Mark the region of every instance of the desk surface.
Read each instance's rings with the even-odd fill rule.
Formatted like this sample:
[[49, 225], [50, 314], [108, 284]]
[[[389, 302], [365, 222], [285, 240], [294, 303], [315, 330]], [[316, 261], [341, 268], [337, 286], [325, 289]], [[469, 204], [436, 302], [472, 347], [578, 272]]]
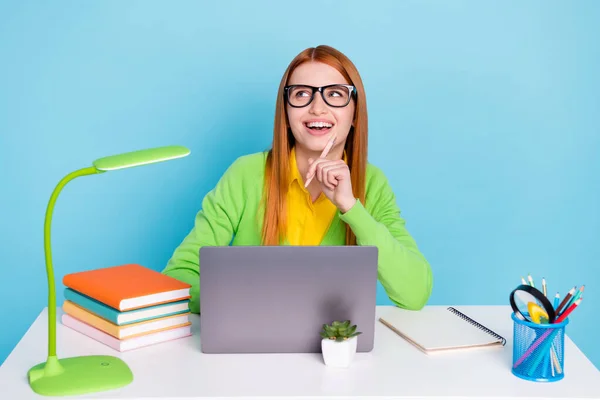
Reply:
[[[546, 398], [553, 399], [600, 398], [600, 373], [568, 337], [565, 338], [565, 379], [551, 383], [535, 383], [522, 380], [512, 375], [510, 367], [512, 358], [512, 324], [509, 306], [459, 306], [455, 307], [508, 339], [505, 347], [464, 350], [432, 355], [425, 355], [379, 322], [376, 323], [375, 348], [371, 353], [358, 353], [350, 369], [333, 369], [324, 365], [321, 354], [239, 354], [217, 355], [200, 353], [199, 344], [199, 315], [192, 315], [193, 336], [123, 353], [118, 352], [57, 323], [57, 351], [60, 358], [82, 355], [101, 354], [119, 356], [128, 363], [134, 374], [134, 381], [128, 386], [115, 391], [70, 398], [179, 399], [324, 399], [459, 399], [484, 399]], [[44, 309], [0, 369], [1, 397], [13, 400], [43, 398], [31, 391], [26, 379], [26, 373], [31, 366], [44, 361], [47, 353], [47, 311]], [[377, 315], [384, 315], [392, 307], [378, 306]]]

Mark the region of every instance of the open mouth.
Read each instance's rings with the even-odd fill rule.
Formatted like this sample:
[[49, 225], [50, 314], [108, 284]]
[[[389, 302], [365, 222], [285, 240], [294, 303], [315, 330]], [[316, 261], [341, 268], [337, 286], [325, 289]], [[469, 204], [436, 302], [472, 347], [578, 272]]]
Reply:
[[308, 123], [304, 123], [304, 125], [308, 130], [311, 134], [320, 135], [324, 134], [328, 132], [333, 128], [333, 124], [328, 122], [306, 122]]

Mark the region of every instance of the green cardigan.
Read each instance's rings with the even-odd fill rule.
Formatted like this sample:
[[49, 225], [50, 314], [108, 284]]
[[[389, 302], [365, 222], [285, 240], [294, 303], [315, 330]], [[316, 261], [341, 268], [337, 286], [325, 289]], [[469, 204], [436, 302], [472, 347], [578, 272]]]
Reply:
[[[430, 266], [406, 228], [392, 190], [383, 171], [369, 163], [367, 167], [365, 205], [358, 201], [345, 215], [338, 211], [320, 245], [345, 245], [345, 222], [351, 227], [357, 239], [357, 244], [378, 246], [378, 278], [392, 302], [402, 308], [420, 310], [426, 303], [432, 291], [432, 274]], [[231, 164], [214, 188], [203, 198], [201, 210], [195, 216], [195, 225], [174, 252], [163, 271], [167, 275], [192, 285], [190, 307], [192, 312], [199, 313], [199, 250], [201, 246], [260, 245], [263, 211], [260, 205], [267, 152], [260, 152], [240, 157]]]

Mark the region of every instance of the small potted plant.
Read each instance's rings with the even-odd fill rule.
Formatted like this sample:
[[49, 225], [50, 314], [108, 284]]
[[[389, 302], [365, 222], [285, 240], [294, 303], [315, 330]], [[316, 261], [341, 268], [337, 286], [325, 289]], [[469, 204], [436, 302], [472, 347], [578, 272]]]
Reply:
[[331, 325], [324, 324], [321, 333], [322, 340], [321, 343], [323, 358], [326, 365], [336, 367], [348, 367], [352, 361], [356, 352], [357, 346], [357, 336], [363, 332], [356, 332], [357, 326], [351, 325], [349, 320], [345, 321], [333, 321]]

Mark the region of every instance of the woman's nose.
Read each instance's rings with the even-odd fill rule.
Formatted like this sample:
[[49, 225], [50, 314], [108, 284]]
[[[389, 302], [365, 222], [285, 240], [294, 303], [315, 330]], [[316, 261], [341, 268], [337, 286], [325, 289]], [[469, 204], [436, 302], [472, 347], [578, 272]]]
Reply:
[[316, 92], [313, 100], [310, 105], [310, 111], [314, 114], [322, 114], [327, 111], [327, 107], [320, 93]]

